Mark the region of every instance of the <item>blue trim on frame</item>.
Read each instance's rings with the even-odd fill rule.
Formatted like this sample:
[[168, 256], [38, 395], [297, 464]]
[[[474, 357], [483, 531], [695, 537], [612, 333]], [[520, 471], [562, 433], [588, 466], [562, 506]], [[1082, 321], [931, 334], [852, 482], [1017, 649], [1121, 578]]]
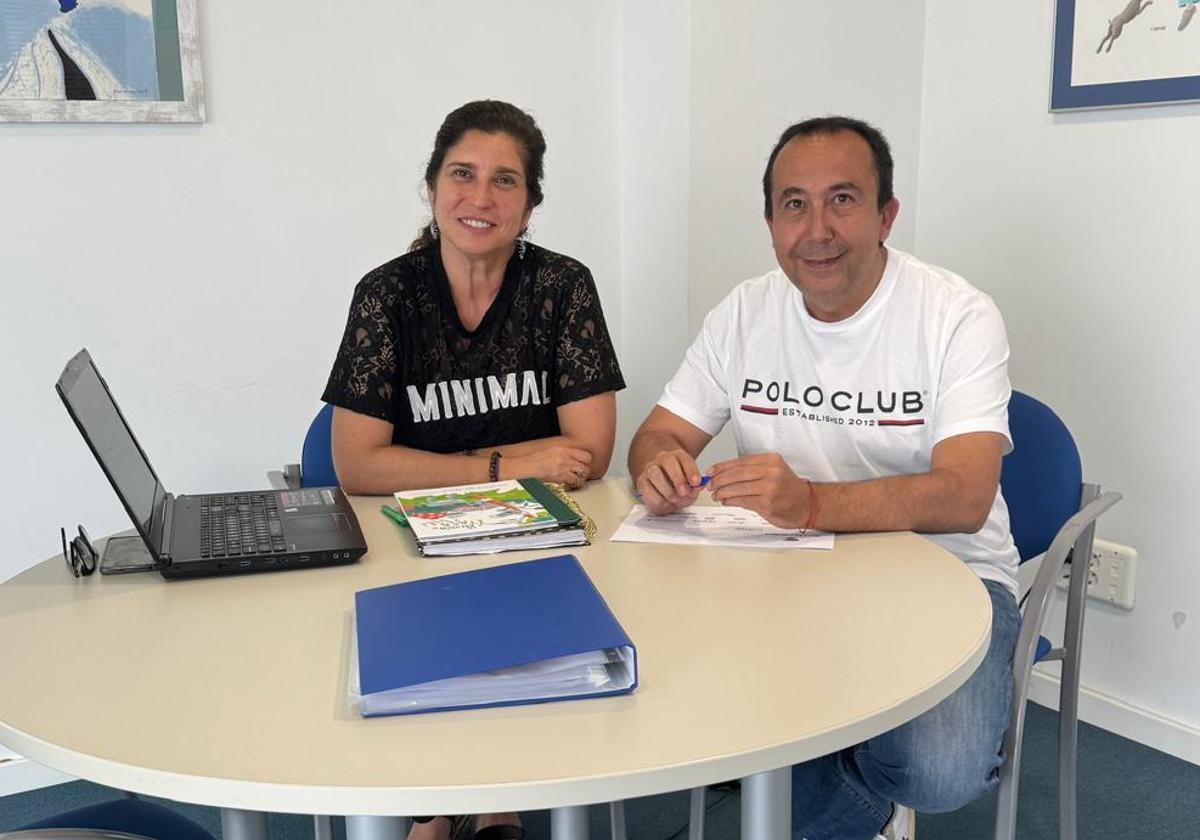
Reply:
[[1052, 77], [1051, 111], [1153, 104], [1200, 100], [1200, 75], [1183, 77], [1104, 84], [1071, 86], [1075, 12], [1076, 0], [1057, 0], [1056, 5]]

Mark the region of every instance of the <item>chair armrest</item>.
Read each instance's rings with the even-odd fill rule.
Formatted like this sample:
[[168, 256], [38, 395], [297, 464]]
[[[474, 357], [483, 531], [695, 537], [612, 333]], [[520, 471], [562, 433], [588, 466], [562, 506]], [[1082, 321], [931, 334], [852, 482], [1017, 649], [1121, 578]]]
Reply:
[[300, 469], [300, 464], [289, 464], [284, 466], [283, 470], [272, 470], [267, 472], [267, 478], [272, 489], [283, 490], [297, 490], [301, 488]]
[[[1019, 673], [1028, 673], [1033, 664], [1034, 652], [1043, 621], [1049, 593], [1059, 576], [1068, 554], [1085, 530], [1092, 526], [1101, 515], [1122, 499], [1122, 494], [1110, 490], [1088, 503], [1063, 524], [1044, 556], [1028, 598], [1016, 651], [1015, 666]], [[1084, 559], [1085, 569], [1088, 562]]]

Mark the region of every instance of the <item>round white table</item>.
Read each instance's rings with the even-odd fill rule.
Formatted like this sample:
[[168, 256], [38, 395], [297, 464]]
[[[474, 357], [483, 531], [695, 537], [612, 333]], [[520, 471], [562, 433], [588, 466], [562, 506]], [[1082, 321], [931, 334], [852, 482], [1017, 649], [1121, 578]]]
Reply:
[[[786, 838], [789, 766], [884, 732], [930, 708], [964, 682], [986, 653], [991, 608], [983, 586], [964, 564], [931, 542], [913, 534], [840, 535], [833, 551], [786, 551], [611, 543], [607, 539], [633, 503], [627, 480], [594, 482], [575, 496], [600, 527], [592, 546], [573, 549], [638, 650], [639, 686], [632, 695], [546, 704], [367, 719], [351, 710], [346, 692], [352, 595], [362, 589], [567, 551], [528, 552], [458, 558], [420, 558], [408, 534], [379, 514], [380, 498], [353, 499], [370, 551], [354, 566], [171, 582], [151, 573], [74, 579], [59, 556], [33, 567], [0, 586], [0, 742], [36, 762], [113, 787], [225, 809], [226, 836], [253, 836], [260, 831], [259, 812], [343, 814], [359, 817], [552, 809], [555, 835], [586, 839], [585, 806], [743, 778], [743, 835]], [[382, 837], [401, 823], [365, 820], [361, 834]]]

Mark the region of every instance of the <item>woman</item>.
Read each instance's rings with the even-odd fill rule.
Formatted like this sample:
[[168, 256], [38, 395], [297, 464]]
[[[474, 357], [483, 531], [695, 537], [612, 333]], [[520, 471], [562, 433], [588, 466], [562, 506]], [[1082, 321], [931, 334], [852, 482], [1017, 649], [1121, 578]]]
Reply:
[[[532, 117], [506, 102], [477, 100], [449, 113], [437, 134], [424, 179], [433, 217], [406, 254], [368, 273], [356, 288], [345, 333], [323, 399], [335, 407], [332, 430], [334, 464], [342, 487], [349, 493], [384, 494], [399, 490], [532, 476], [576, 488], [606, 472], [615, 442], [615, 391], [625, 387], [589, 270], [577, 261], [533, 245], [524, 238], [532, 210], [542, 202], [544, 139]], [[409, 840], [445, 840], [475, 831], [477, 840], [519, 840], [523, 835], [517, 814], [486, 814], [474, 818], [432, 818], [415, 822]]]
[[532, 117], [506, 102], [477, 100], [449, 113], [437, 134], [424, 179], [433, 217], [406, 254], [368, 273], [357, 286], [345, 333], [323, 399], [337, 407], [333, 419], [333, 457], [340, 483], [347, 492], [368, 494], [532, 476], [576, 488], [606, 472], [615, 434], [615, 391], [625, 387], [590, 273], [581, 263], [529, 243], [524, 237], [532, 210], [542, 202], [544, 139]]

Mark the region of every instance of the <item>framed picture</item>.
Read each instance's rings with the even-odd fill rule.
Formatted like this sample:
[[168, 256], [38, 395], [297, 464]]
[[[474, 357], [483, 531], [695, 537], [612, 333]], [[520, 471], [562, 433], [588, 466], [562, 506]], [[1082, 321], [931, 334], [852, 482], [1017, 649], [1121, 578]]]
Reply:
[[1200, 100], [1200, 20], [1194, 20], [1200, 0], [1056, 0], [1051, 103], [1051, 111], [1173, 103]]
[[0, 0], [0, 122], [97, 122], [130, 123], [204, 122], [204, 107], [197, 28], [196, 0]]

